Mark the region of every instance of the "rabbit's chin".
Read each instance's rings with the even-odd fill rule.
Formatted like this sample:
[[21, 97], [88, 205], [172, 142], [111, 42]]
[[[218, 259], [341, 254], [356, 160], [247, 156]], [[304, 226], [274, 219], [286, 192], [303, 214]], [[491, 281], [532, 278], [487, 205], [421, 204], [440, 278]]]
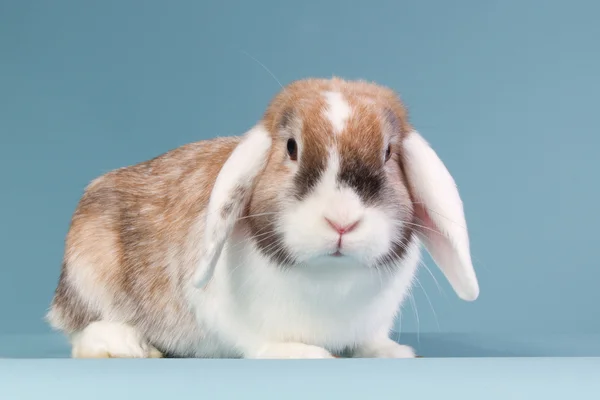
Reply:
[[[283, 241], [288, 252], [293, 255], [294, 264], [300, 265], [307, 264], [313, 265], [352, 266], [373, 267], [383, 258], [391, 254], [393, 250], [392, 246], [394, 239], [392, 232], [385, 222], [372, 222], [365, 219], [356, 230], [345, 235], [340, 239], [339, 235], [329, 230], [325, 227], [309, 227], [299, 224], [293, 229], [289, 229], [282, 232]], [[402, 230], [395, 235], [401, 236]], [[379, 225], [379, 229], [374, 228]]]
[[310, 255], [305, 255], [296, 259], [296, 265], [300, 267], [313, 268], [371, 268], [377, 265], [376, 261], [379, 257], [359, 251], [352, 251], [349, 249], [344, 249], [342, 250], [328, 250]]
[[298, 274], [302, 275], [306, 278], [321, 281], [330, 279], [334, 280], [366, 273], [373, 274], [373, 271], [368, 271], [373, 267], [360, 261], [348, 256], [335, 257], [325, 256], [319, 256], [295, 265], [292, 269]]

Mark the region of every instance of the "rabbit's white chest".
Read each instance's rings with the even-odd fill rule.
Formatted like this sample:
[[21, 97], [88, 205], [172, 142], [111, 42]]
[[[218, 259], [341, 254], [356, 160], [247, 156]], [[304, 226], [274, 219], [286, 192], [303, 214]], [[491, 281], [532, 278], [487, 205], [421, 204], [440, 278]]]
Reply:
[[339, 260], [325, 260], [318, 264], [285, 270], [255, 252], [250, 252], [237, 245], [228, 247], [225, 251], [210, 286], [203, 292], [196, 292], [193, 296], [197, 317], [203, 331], [211, 331], [211, 343], [219, 343], [220, 351], [227, 353], [230, 347], [240, 344], [244, 346], [258, 345], [262, 342], [289, 342], [293, 341], [321, 346], [331, 351], [340, 351], [391, 328], [400, 304], [406, 294], [418, 263], [419, 254], [418, 243], [414, 243], [401, 267], [393, 274], [387, 274]]

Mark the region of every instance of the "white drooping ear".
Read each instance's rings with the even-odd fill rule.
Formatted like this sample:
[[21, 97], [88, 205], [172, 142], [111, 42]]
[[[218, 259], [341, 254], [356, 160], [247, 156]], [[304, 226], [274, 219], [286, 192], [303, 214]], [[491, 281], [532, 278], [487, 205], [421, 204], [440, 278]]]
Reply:
[[196, 268], [193, 278], [194, 287], [203, 288], [212, 278], [216, 266], [226, 241], [233, 229], [236, 222], [242, 213], [252, 192], [256, 178], [265, 167], [272, 141], [271, 137], [262, 125], [257, 125], [248, 132], [244, 136], [223, 165], [217, 177], [207, 206], [203, 246], [200, 261]]
[[448, 170], [435, 152], [417, 131], [411, 131], [403, 141], [404, 159], [404, 166], [414, 197], [416, 215], [422, 227], [417, 229], [419, 237], [427, 250], [446, 277], [456, 293], [462, 300], [471, 301], [477, 299], [479, 292], [479, 284], [472, 263], [470, 252], [469, 237], [464, 214], [463, 204], [454, 180]]

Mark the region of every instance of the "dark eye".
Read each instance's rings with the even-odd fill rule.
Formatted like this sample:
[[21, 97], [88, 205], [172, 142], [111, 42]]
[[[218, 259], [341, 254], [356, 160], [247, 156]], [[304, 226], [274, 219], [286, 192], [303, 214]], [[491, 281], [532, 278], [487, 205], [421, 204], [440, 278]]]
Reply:
[[391, 157], [391, 145], [388, 145], [388, 146], [385, 153], [385, 161], [387, 162]]
[[289, 156], [291, 160], [296, 161], [297, 159], [297, 144], [295, 140], [290, 138], [287, 142], [287, 151]]

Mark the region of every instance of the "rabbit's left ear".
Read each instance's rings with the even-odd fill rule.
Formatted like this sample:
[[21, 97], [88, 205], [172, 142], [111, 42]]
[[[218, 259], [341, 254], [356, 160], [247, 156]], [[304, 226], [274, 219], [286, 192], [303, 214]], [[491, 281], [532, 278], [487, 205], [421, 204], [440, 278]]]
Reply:
[[193, 277], [193, 283], [195, 287], [202, 288], [211, 280], [216, 266], [224, 246], [238, 219], [243, 212], [252, 193], [256, 179], [266, 166], [272, 139], [267, 130], [262, 125], [258, 125], [246, 133], [223, 165], [215, 181], [206, 210], [202, 255]]
[[471, 260], [469, 238], [464, 214], [462, 201], [453, 178], [439, 157], [426, 141], [415, 131], [411, 131], [403, 141], [403, 164], [414, 199], [414, 207], [418, 222], [421, 226], [417, 229], [419, 237], [437, 265], [442, 271], [459, 297], [465, 301], [474, 301], [479, 295], [479, 284]]

